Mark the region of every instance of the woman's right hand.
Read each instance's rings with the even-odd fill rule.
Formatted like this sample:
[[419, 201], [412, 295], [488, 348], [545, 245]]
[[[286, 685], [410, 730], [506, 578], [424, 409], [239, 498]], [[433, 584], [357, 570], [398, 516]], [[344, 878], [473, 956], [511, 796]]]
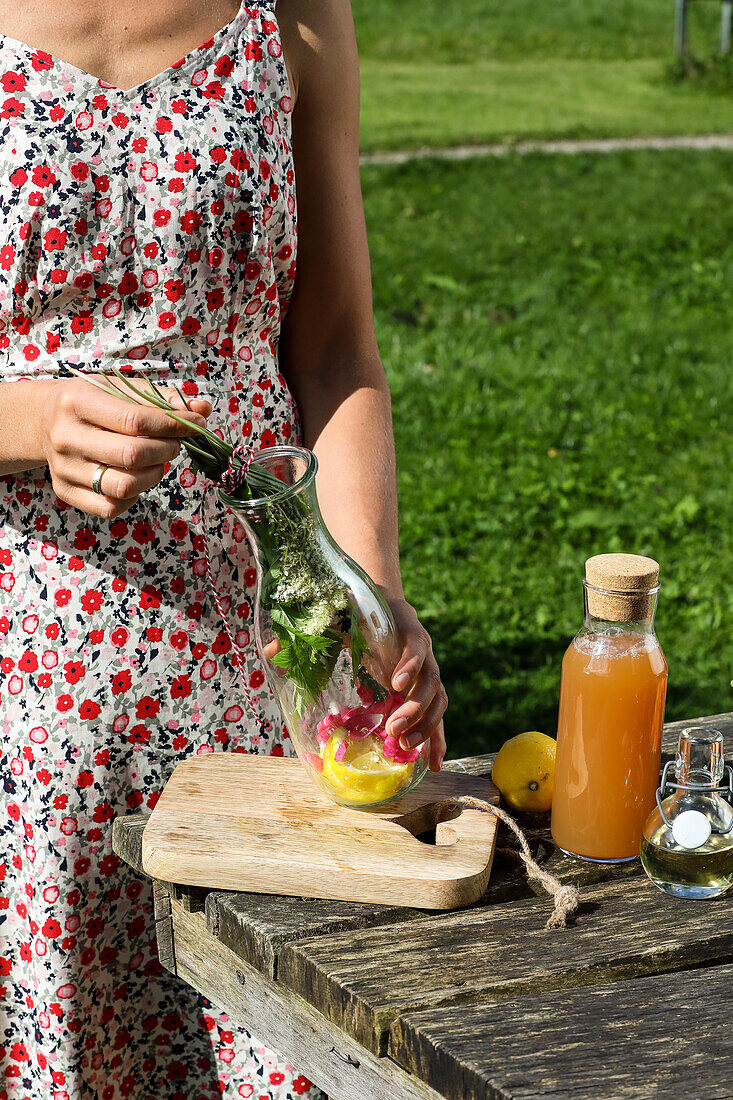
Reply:
[[[80, 510], [107, 519], [115, 518], [129, 508], [141, 494], [159, 482], [164, 474], [164, 463], [172, 461], [179, 454], [181, 438], [195, 434], [193, 429], [173, 419], [156, 407], [136, 405], [115, 397], [80, 379], [60, 381], [49, 387], [40, 418], [41, 446], [50, 470], [54, 490], [60, 499]], [[162, 392], [176, 407], [180, 415], [192, 423], [203, 425], [211, 410], [210, 402], [200, 399], [189, 400], [191, 411], [186, 410], [175, 390], [162, 388]], [[107, 467], [101, 478], [100, 495], [92, 491], [92, 481], [101, 463]]]

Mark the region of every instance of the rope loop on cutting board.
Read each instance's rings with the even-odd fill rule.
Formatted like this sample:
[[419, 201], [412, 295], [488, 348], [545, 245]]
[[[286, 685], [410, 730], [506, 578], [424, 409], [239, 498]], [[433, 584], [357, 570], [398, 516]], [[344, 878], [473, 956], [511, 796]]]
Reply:
[[533, 857], [527, 840], [522, 830], [512, 817], [502, 809], [487, 801], [470, 795], [455, 796], [438, 803], [436, 808], [440, 811], [461, 807], [472, 808], [493, 814], [511, 830], [519, 842], [520, 850], [515, 853], [524, 862], [529, 881], [538, 881], [543, 888], [554, 900], [554, 909], [545, 926], [551, 929], [567, 927], [567, 919], [577, 911], [580, 901], [580, 894], [576, 887], [562, 882], [539, 865]]

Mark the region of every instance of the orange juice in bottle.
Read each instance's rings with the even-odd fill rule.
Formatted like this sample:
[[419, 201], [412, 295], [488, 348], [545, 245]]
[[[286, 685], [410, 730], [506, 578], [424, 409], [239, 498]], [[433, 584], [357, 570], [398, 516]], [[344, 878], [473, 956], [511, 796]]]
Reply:
[[654, 803], [659, 780], [662, 730], [668, 666], [653, 628], [660, 566], [652, 559], [635, 555], [611, 554], [595, 556], [586, 561], [584, 626], [567, 649], [562, 666], [555, 781], [551, 825], [554, 842], [569, 855], [602, 862], [631, 860], [639, 855], [642, 829]]

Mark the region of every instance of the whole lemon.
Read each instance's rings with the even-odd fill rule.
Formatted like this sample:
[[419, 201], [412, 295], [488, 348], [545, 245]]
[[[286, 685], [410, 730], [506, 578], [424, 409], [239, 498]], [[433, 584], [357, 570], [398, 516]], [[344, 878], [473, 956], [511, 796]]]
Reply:
[[492, 780], [506, 801], [513, 809], [522, 812], [541, 812], [551, 809], [554, 788], [556, 743], [554, 739], [538, 731], [528, 731], [515, 736], [505, 742], [496, 757], [492, 773]]

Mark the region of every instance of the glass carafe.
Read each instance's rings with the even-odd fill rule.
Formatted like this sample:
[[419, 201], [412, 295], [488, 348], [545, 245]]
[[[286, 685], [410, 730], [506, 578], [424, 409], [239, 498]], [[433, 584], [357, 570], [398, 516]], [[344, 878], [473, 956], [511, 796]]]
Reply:
[[[657, 802], [645, 824], [641, 845], [641, 861], [649, 877], [659, 889], [675, 896], [690, 899], [712, 898], [725, 893], [733, 882], [733, 768], [725, 765], [722, 734], [716, 730], [703, 727], [687, 727], [680, 734], [676, 759], [666, 764], [656, 798]], [[676, 781], [669, 778], [673, 768]]]
[[306, 448], [279, 446], [261, 450], [254, 458], [247, 478], [251, 488], [264, 484], [268, 493], [244, 503], [219, 490], [220, 499], [242, 520], [254, 551], [258, 572], [255, 613], [255, 639], [271, 686], [279, 700], [289, 734], [299, 758], [313, 781], [338, 804], [367, 809], [392, 801], [416, 785], [427, 771], [428, 746], [405, 750], [387, 730], [387, 719], [405, 700], [389, 686], [402, 649], [391, 613], [379, 590], [363, 570], [341, 550], [325, 526], [318, 503], [315, 484], [317, 458]]
[[639, 856], [642, 828], [654, 803], [659, 779], [662, 731], [668, 667], [654, 629], [659, 566], [651, 559], [634, 555], [599, 555], [586, 563], [584, 624], [565, 654], [562, 667], [555, 780], [551, 825], [554, 842], [567, 854], [591, 861], [612, 862], [629, 860]]

